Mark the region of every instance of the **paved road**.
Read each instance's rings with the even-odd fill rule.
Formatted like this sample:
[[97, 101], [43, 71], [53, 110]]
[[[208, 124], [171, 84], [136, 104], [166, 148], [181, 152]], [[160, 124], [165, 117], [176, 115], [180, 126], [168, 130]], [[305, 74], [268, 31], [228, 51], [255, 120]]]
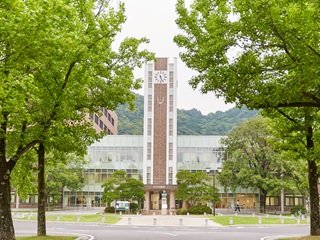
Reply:
[[[254, 225], [242, 225], [222, 226], [207, 219], [206, 216], [174, 216], [168, 215], [164, 216], [160, 215], [123, 215], [123, 218], [116, 225], [110, 225], [99, 223], [63, 223], [47, 222], [47, 231], [48, 235], [74, 235], [86, 240], [92, 239], [99, 240], [111, 239], [120, 240], [200, 240], [229, 240], [233, 239], [242, 240], [270, 240], [279, 237], [287, 237], [309, 235], [309, 225], [264, 225], [260, 224]], [[36, 235], [36, 221], [15, 221], [16, 236], [29, 235]], [[85, 214], [100, 213], [100, 210], [82, 210], [80, 211], [64, 211], [50, 212], [50, 214]], [[234, 216], [235, 212], [224, 212], [222, 213], [218, 211], [219, 214]], [[241, 215], [246, 214], [253, 214], [241, 212]]]
[[[139, 226], [135, 225], [113, 225], [99, 224], [77, 223], [61, 223], [47, 222], [47, 231], [48, 235], [75, 235], [87, 240], [91, 239], [100, 240], [104, 240], [108, 239], [113, 240], [213, 240], [211, 239], [220, 240], [268, 240], [275, 239], [278, 237], [287, 237], [308, 235], [309, 230], [309, 226], [305, 225], [257, 225], [253, 226], [249, 225], [243, 226], [230, 226], [226, 227], [216, 226], [171, 226], [149, 225], [143, 225]], [[15, 227], [17, 236], [26, 235], [36, 235], [36, 222], [26, 221], [15, 221]]]

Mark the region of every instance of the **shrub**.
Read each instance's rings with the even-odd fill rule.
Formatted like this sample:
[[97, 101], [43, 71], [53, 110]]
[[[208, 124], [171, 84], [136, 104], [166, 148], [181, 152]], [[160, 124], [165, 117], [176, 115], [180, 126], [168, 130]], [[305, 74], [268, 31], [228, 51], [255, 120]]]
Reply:
[[130, 203], [130, 211], [131, 213], [135, 213], [140, 209], [138, 204], [136, 203]]
[[188, 213], [187, 209], [183, 208], [179, 208], [181, 209], [176, 209], [176, 215], [187, 215], [187, 211]]
[[193, 206], [188, 209], [190, 210], [188, 210], [190, 214], [199, 215], [201, 215], [205, 213], [210, 214], [212, 213], [212, 209], [209, 207], [205, 205], [196, 205], [198, 206]]
[[111, 206], [110, 207], [106, 207], [104, 211], [106, 213], [115, 213], [115, 207]]
[[302, 206], [294, 206], [296, 207], [292, 207], [291, 210], [291, 214], [295, 215], [293, 216], [298, 216], [305, 215], [307, 212], [306, 208]]

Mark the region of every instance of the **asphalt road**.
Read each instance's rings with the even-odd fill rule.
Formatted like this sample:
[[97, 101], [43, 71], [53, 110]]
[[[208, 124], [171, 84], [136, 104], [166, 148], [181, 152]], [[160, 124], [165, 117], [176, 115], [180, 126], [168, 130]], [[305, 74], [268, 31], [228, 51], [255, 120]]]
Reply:
[[[149, 226], [117, 225], [92, 224], [84, 223], [61, 223], [47, 222], [47, 235], [69, 235], [82, 236], [82, 239], [90, 239], [90, 236], [93, 236], [95, 240], [104, 240], [108, 239], [113, 240], [213, 240], [211, 239], [220, 240], [267, 240], [274, 239], [277, 237], [287, 237], [309, 235], [309, 225], [255, 225], [233, 226]], [[36, 235], [36, 222], [26, 221], [14, 221], [16, 236]]]

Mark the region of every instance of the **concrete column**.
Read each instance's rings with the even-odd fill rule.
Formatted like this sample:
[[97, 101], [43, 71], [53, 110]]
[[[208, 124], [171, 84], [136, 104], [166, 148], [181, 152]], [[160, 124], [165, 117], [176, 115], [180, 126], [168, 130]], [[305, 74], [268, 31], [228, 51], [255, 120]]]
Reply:
[[19, 206], [20, 199], [19, 196], [17, 194], [18, 193], [15, 193], [16, 195], [16, 207], [18, 210]]
[[150, 210], [150, 193], [151, 192], [147, 191], [145, 193], [144, 209], [144, 212], [145, 210], [148, 214]]
[[175, 198], [174, 191], [171, 190], [170, 193], [170, 209], [175, 209]]
[[280, 199], [281, 209], [281, 213], [284, 213], [284, 190], [282, 187], [281, 192], [281, 196], [280, 194], [281, 201]]

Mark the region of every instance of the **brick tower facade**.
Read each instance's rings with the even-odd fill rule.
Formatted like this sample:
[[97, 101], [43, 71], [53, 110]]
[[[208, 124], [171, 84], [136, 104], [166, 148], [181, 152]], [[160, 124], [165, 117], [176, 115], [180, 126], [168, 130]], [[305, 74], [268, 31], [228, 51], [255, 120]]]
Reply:
[[146, 198], [144, 206], [144, 210], [148, 212], [163, 209], [161, 201], [161, 195], [165, 191], [167, 195], [168, 203], [167, 210], [175, 208], [175, 203], [174, 192], [176, 188], [177, 156], [177, 111], [176, 96], [177, 91], [176, 68], [176, 58], [157, 58], [155, 62], [150, 62], [146, 63], [145, 70], [144, 121], [144, 150], [143, 181], [145, 185], [146, 193]]

